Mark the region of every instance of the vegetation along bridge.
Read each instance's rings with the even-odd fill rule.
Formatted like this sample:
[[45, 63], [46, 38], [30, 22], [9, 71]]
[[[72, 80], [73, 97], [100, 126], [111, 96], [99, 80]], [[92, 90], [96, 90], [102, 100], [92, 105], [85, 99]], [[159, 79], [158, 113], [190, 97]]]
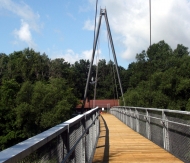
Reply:
[[0, 163], [12, 163], [16, 162], [20, 163], [29, 162], [40, 162], [63, 163], [68, 162], [81, 163], [92, 162], [96, 163], [101, 162], [174, 162], [190, 162], [190, 129], [189, 131], [190, 123], [190, 112], [162, 109], [131, 107], [125, 107], [120, 106], [116, 107], [113, 107], [107, 112], [100, 114], [100, 108], [95, 108], [83, 114], [77, 116], [42, 133], [0, 152]]

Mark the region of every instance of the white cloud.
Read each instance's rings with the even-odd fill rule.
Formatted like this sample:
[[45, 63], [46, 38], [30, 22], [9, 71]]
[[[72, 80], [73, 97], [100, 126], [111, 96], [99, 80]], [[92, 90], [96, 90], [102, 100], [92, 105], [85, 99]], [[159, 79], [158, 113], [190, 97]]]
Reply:
[[[87, 50], [82, 52], [81, 59], [84, 58], [85, 59], [89, 59], [91, 62], [92, 54], [92, 48], [91, 50]], [[96, 51], [98, 50], [96, 50], [95, 55], [99, 54], [100, 56], [101, 54], [101, 50]], [[94, 59], [95, 61], [95, 58]]]
[[[109, 21], [111, 30], [114, 36], [118, 37], [114, 42], [123, 46], [123, 53], [119, 55], [127, 60], [130, 61], [134, 60], [137, 53], [147, 49], [149, 45], [150, 32], [149, 16], [149, 0], [121, 0], [117, 1], [113, 0], [106, 0], [102, 1], [99, 1], [99, 6], [106, 6]], [[184, 46], [188, 46], [190, 41], [189, 33], [190, 33], [190, 0], [151, 0], [152, 6], [152, 43], [156, 43], [161, 40], [165, 40], [173, 49], [179, 44], [183, 44]], [[94, 1], [90, 0], [89, 1], [94, 7]], [[90, 22], [88, 19], [88, 24], [90, 27]]]
[[34, 13], [32, 9], [28, 5], [23, 2], [19, 3], [17, 3], [11, 0], [0, 0], [0, 8], [6, 9], [7, 10], [13, 13], [18, 16], [30, 25], [30, 28], [34, 30], [39, 32], [39, 31], [42, 26], [39, 22], [40, 15], [38, 13]]
[[[0, 0], [0, 9], [3, 9], [13, 13], [14, 15], [18, 16], [21, 20], [21, 24], [20, 29], [15, 29], [13, 32], [13, 34], [19, 39], [12, 41], [14, 45], [19, 45], [19, 43], [24, 42], [30, 47], [35, 49], [36, 45], [32, 39], [32, 31], [39, 32], [42, 27], [42, 25], [39, 20], [40, 19], [40, 15], [38, 13], [34, 13], [30, 6], [29, 6], [22, 1], [20, 3], [12, 0]], [[16, 44], [15, 43], [16, 41]]]
[[93, 31], [94, 29], [94, 21], [90, 20], [86, 20], [88, 21], [85, 21], [83, 29], [88, 30], [89, 30]]
[[[90, 60], [91, 61], [92, 54], [92, 50], [86, 50], [81, 53], [81, 54], [76, 53], [71, 49], [69, 49], [63, 52], [64, 51], [61, 51], [53, 52], [52, 59], [59, 58], [64, 58], [65, 60], [66, 61], [72, 64], [82, 59], [86, 60]], [[101, 50], [99, 50], [94, 53], [96, 56], [98, 51], [99, 57], [101, 54]], [[96, 57], [95, 59], [94, 57], [94, 65], [95, 63]]]
[[66, 60], [64, 61], [66, 61], [72, 64], [76, 61], [79, 60], [79, 56], [80, 58], [79, 54], [75, 53], [72, 49], [69, 49], [65, 51], [67, 52], [63, 54], [60, 56]]
[[91, 60], [92, 54], [92, 50], [86, 50], [82, 52], [82, 56], [84, 59], [88, 59]]
[[22, 20], [21, 21], [21, 26], [19, 30], [15, 29], [14, 32], [15, 35], [18, 39], [27, 43], [29, 47], [33, 48], [35, 47], [35, 43], [33, 42], [30, 30], [29, 24], [25, 22]]
[[64, 58], [65, 61], [70, 63], [72, 64], [76, 61], [80, 60], [80, 56], [79, 54], [74, 52], [72, 49], [68, 49], [65, 51], [59, 50], [61, 51], [57, 51], [49, 49], [48, 48], [48, 52], [50, 55], [48, 56], [52, 56], [51, 59], [62, 58]]

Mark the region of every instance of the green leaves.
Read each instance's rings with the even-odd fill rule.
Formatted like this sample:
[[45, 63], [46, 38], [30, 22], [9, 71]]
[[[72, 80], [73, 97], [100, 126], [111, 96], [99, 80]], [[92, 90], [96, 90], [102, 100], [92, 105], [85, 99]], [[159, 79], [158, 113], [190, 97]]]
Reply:
[[[76, 62], [72, 65], [68, 63], [62, 58], [52, 60], [45, 54], [41, 54], [31, 49], [27, 48], [22, 51], [13, 52], [9, 55], [0, 53], [0, 149], [5, 148], [45, 130], [70, 118], [73, 109], [76, 105], [79, 99], [83, 99], [84, 91], [90, 63], [90, 60], [81, 60]], [[188, 48], [180, 44], [173, 51], [169, 45], [162, 40], [148, 48], [148, 51], [143, 51], [136, 55], [136, 62], [130, 63], [126, 71], [123, 67], [119, 66], [119, 71], [123, 88], [126, 105], [146, 107], [165, 108], [184, 110], [190, 110], [190, 58]], [[121, 97], [117, 76], [115, 73], [117, 91], [115, 87], [115, 82], [114, 78], [115, 66], [112, 61], [107, 62], [103, 59], [99, 61], [98, 76], [97, 93], [96, 99], [110, 99], [117, 98], [117, 93]], [[90, 83], [88, 94], [89, 99], [93, 99], [94, 95], [94, 85]], [[95, 80], [96, 72], [96, 66], [92, 65], [92, 76]]]
[[73, 108], [77, 105], [77, 99], [74, 94], [73, 84], [72, 80], [73, 72], [70, 66], [70, 64], [61, 59], [50, 60], [45, 54], [41, 55], [32, 49], [27, 48], [25, 50], [12, 53], [8, 56], [5, 54], [0, 54], [0, 150], [4, 149], [41, 132], [59, 123], [61, 123], [70, 118], [72, 113]]
[[136, 55], [136, 62], [129, 65], [128, 71], [129, 77], [129, 88], [125, 94], [126, 105], [139, 106], [151, 107], [162, 108], [166, 108], [182, 110], [190, 110], [190, 101], [189, 103], [190, 95], [190, 58], [188, 48], [181, 45], [177, 45], [177, 47], [173, 52], [168, 44], [163, 41], [161, 41], [155, 44], [148, 48], [147, 52], [143, 51], [139, 54]]
[[0, 133], [1, 137], [0, 144], [1, 149], [10, 145], [12, 145], [24, 139], [28, 138], [49, 128], [65, 121], [70, 118], [72, 113], [72, 109], [77, 105], [78, 100], [73, 93], [73, 89], [69, 87], [66, 80], [61, 78], [52, 78], [47, 82], [38, 81], [32, 84], [32, 83], [28, 81], [23, 83], [21, 87], [15, 80], [4, 81], [2, 86], [0, 88], [1, 94], [0, 117]]

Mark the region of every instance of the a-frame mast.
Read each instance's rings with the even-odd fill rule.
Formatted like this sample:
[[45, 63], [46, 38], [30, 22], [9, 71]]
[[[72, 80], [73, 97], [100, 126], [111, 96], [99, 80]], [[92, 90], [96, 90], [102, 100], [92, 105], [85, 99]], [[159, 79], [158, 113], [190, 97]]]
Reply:
[[84, 108], [86, 100], [87, 93], [88, 91], [89, 83], [91, 75], [91, 71], [94, 59], [97, 43], [99, 35], [99, 34], [101, 23], [102, 16], [106, 17], [105, 18], [106, 25], [109, 37], [109, 39], [111, 46], [112, 51], [115, 64], [117, 74], [119, 83], [122, 96], [124, 104], [125, 107], [124, 95], [123, 97], [123, 91], [122, 87], [119, 73], [118, 69], [118, 65], [115, 51], [113, 42], [110, 28], [107, 15], [106, 9], [100, 9], [100, 14], [99, 19], [98, 26], [97, 30], [94, 44], [93, 49], [91, 60], [91, 61], [90, 65], [87, 79], [86, 84], [85, 90], [84, 97], [82, 105], [82, 113], [84, 112]]

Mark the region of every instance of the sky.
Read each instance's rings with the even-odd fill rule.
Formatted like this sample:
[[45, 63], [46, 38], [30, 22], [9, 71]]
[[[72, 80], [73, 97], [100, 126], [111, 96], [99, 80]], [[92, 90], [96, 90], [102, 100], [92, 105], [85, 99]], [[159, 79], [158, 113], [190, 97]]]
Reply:
[[[10, 54], [16, 51], [23, 50], [28, 47], [33, 49], [38, 52], [47, 54], [49, 58], [53, 59], [58, 58], [63, 58], [68, 62], [72, 64], [81, 59], [87, 59], [91, 60], [94, 35], [94, 24], [95, 16], [96, 0], [58, 0], [54, 1], [50, 0], [43, 0], [39, 1], [33, 0], [0, 0], [0, 53]], [[100, 8], [106, 8], [114, 45], [117, 57], [118, 65], [127, 68], [130, 63], [134, 61], [137, 53], [140, 53], [148, 48], [150, 44], [150, 35], [149, 0], [99, 0], [98, 4], [97, 23], [99, 18]], [[190, 0], [151, 0], [152, 34], [151, 33], [152, 44], [163, 40], [170, 45], [172, 49], [176, 48], [178, 44], [182, 44], [187, 47], [190, 47]], [[110, 46], [107, 38], [107, 32], [104, 19], [103, 17], [102, 21], [98, 43], [97, 53], [98, 57], [95, 57], [95, 61], [99, 59], [113, 60], [112, 54], [108, 47]]]

